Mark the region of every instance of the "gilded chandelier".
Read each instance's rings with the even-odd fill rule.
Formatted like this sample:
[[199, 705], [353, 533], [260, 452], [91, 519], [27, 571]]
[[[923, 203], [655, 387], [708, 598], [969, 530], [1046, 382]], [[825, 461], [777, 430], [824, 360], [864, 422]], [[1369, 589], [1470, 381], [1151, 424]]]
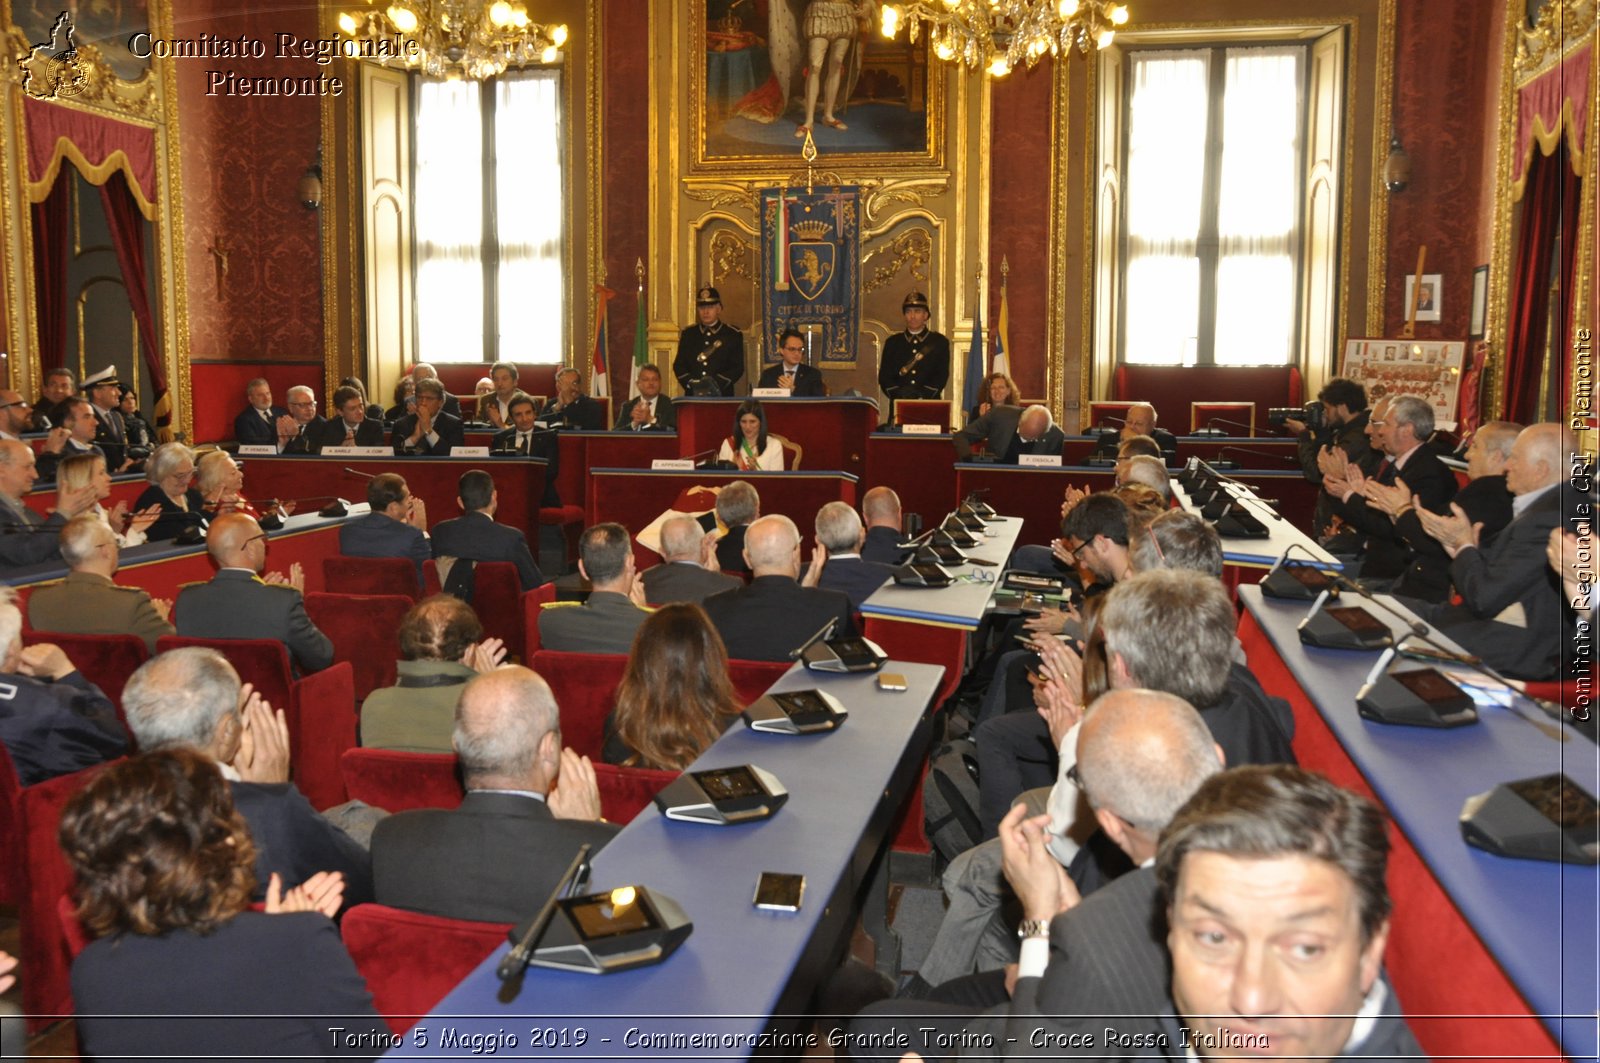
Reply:
[[990, 75], [1000, 78], [1024, 62], [1030, 69], [1043, 55], [1069, 53], [1074, 48], [1086, 55], [1092, 42], [1099, 49], [1111, 45], [1117, 28], [1129, 20], [1127, 5], [1108, 0], [908, 0], [882, 7], [880, 29], [885, 37], [895, 37], [903, 21], [908, 25], [909, 40], [915, 42], [925, 23], [935, 57], [944, 61], [964, 63], [968, 68], [985, 67]]
[[497, 76], [509, 68], [555, 63], [567, 38], [567, 26], [532, 22], [523, 3], [511, 0], [366, 0], [364, 8], [344, 11], [338, 17], [339, 30], [356, 41], [398, 43], [389, 53], [388, 65], [402, 65], [432, 77], [480, 80]]

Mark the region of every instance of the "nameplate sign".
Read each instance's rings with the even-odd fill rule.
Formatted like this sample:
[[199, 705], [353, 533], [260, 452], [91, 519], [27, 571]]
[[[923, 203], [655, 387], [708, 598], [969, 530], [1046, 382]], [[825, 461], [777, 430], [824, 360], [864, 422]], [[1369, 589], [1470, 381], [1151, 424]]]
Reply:
[[238, 448], [238, 454], [242, 455], [275, 456], [278, 452], [277, 447], [270, 445], [240, 445]]
[[1020, 466], [1043, 467], [1062, 467], [1062, 455], [1020, 454], [1018, 460]]
[[790, 396], [790, 391], [779, 387], [767, 388], [756, 387], [752, 389], [750, 393], [753, 397], [762, 398], [785, 398]]
[[325, 447], [319, 453], [324, 456], [356, 457], [371, 458], [384, 458], [393, 456], [392, 448], [381, 446], [335, 446]]
[[473, 458], [488, 457], [490, 453], [488, 446], [453, 446], [449, 455], [454, 458]]
[[900, 426], [902, 434], [915, 435], [939, 435], [944, 434], [944, 426], [924, 423], [904, 424]]
[[691, 471], [696, 467], [693, 458], [676, 458], [674, 459], [653, 459], [650, 467], [653, 471], [666, 470], [676, 471], [687, 470]]

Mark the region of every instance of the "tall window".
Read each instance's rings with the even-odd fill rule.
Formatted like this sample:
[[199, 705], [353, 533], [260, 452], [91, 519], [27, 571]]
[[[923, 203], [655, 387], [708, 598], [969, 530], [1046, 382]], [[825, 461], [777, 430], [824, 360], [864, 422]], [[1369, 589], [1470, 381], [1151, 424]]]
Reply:
[[507, 75], [492, 82], [417, 81], [414, 116], [414, 211], [417, 338], [419, 357], [431, 362], [561, 362], [565, 351], [564, 318], [562, 137], [559, 72], [542, 70]]
[[1298, 319], [1298, 295], [1305, 48], [1296, 46], [1133, 52], [1129, 57], [1127, 132], [1123, 360], [1142, 364], [1288, 364], [1294, 357]]

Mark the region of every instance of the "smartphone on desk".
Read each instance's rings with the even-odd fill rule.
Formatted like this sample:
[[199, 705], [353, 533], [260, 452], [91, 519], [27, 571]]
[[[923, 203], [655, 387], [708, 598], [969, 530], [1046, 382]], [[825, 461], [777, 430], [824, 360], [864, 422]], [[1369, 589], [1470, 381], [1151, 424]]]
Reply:
[[801, 907], [805, 886], [805, 876], [800, 874], [765, 871], [760, 874], [752, 903], [755, 908], [776, 911], [797, 912]]

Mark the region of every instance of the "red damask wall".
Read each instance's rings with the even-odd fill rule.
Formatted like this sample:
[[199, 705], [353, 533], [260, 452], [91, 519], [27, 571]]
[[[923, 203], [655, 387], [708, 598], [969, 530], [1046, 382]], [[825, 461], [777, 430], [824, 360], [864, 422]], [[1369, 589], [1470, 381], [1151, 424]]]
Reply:
[[[204, 33], [263, 41], [268, 53], [264, 60], [184, 59], [176, 62], [181, 146], [190, 350], [192, 360], [321, 361], [323, 348], [317, 213], [301, 208], [296, 195], [298, 180], [315, 157], [321, 128], [318, 97], [208, 94], [208, 71], [233, 71], [238, 76], [315, 77], [330, 70], [306, 59], [278, 60], [272, 56], [279, 32], [314, 39], [318, 29], [315, 4], [305, 0], [273, 5], [243, 5], [234, 0], [173, 0], [174, 36], [192, 38]], [[225, 274], [212, 248], [227, 256]], [[308, 383], [320, 385], [320, 371]]]
[[[649, 191], [649, 64], [636, 62], [607, 62], [604, 73], [602, 142], [603, 192], [602, 223], [608, 285], [619, 293], [612, 302], [608, 322], [609, 368], [617, 395], [624, 391], [620, 382], [631, 379], [630, 365], [638, 315], [636, 261], [648, 257]], [[649, 50], [649, 24], [636, 0], [606, 0], [603, 32], [605, 53], [610, 56], [644, 56]]]
[[1046, 57], [1031, 71], [1020, 70], [993, 84], [991, 145], [990, 246], [986, 270], [991, 298], [984, 317], [991, 329], [998, 320], [1002, 258], [1009, 260], [1008, 313], [1009, 365], [1023, 397], [1045, 397], [1046, 333], [1048, 326], [1048, 254], [1051, 157], [1053, 144], [1050, 136], [1053, 62]]

